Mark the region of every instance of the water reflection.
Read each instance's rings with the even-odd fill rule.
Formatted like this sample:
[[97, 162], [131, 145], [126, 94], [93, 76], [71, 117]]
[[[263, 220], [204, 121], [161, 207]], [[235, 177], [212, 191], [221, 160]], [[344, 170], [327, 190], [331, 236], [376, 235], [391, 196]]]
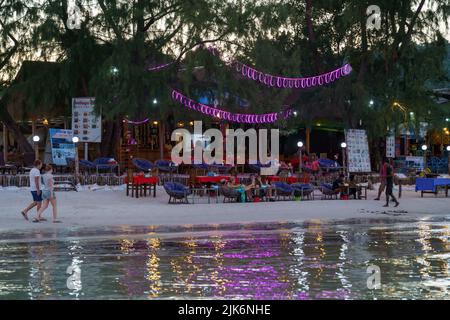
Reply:
[[[242, 226], [228, 231], [216, 226], [208, 231], [197, 232], [193, 226], [184, 226], [183, 233], [158, 233], [157, 227], [123, 227], [114, 231], [100, 233], [102, 237], [88, 236], [84, 230], [73, 231], [68, 239], [56, 234], [33, 233], [25, 239], [0, 242], [0, 298], [35, 299], [63, 298], [80, 299], [136, 298], [141, 299], [172, 298], [281, 299], [375, 299], [404, 298], [417, 299], [450, 298], [449, 258], [449, 224], [447, 220], [409, 221], [396, 222], [379, 220], [329, 224], [317, 220], [299, 225], [286, 224], [278, 226], [276, 230], [271, 226]], [[367, 268], [371, 264], [381, 268], [381, 290], [367, 289]], [[80, 277], [68, 282], [73, 270], [81, 270]]]

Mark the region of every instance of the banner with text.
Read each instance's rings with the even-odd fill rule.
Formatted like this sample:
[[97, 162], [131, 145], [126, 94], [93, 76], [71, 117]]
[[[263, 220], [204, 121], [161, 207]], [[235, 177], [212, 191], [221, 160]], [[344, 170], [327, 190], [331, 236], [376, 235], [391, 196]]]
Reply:
[[73, 135], [80, 137], [80, 142], [101, 143], [101, 125], [102, 124], [101, 117], [96, 116], [94, 112], [95, 98], [89, 97], [84, 98], [72, 98], [72, 125]]
[[347, 145], [348, 163], [348, 168], [349, 172], [356, 173], [362, 173], [371, 172], [371, 167], [367, 135], [365, 130], [350, 129], [345, 131], [346, 141]]
[[50, 128], [49, 130], [52, 155], [52, 160], [53, 164], [60, 166], [66, 166], [68, 163], [67, 159], [75, 159], [75, 146], [72, 140], [73, 136], [73, 130], [56, 129]]

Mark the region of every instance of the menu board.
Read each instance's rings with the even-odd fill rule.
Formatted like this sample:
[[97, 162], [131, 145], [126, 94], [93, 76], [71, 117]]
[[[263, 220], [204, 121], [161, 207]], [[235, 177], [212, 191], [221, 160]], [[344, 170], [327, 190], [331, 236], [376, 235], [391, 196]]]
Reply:
[[65, 166], [68, 164], [67, 159], [75, 159], [75, 146], [72, 140], [73, 134], [73, 130], [56, 129], [50, 128], [49, 130], [51, 149], [52, 156], [52, 160], [53, 164], [60, 166]]
[[386, 139], [386, 157], [389, 158], [395, 158], [395, 154], [396, 146], [395, 136], [391, 135], [393, 136], [388, 136]]
[[95, 102], [95, 98], [86, 97], [88, 98], [72, 98], [72, 128], [74, 136], [78, 136], [81, 142], [101, 143], [101, 117], [97, 117], [94, 111]]
[[347, 147], [348, 171], [354, 173], [362, 173], [371, 172], [371, 167], [367, 135], [365, 130], [350, 129], [345, 131]]

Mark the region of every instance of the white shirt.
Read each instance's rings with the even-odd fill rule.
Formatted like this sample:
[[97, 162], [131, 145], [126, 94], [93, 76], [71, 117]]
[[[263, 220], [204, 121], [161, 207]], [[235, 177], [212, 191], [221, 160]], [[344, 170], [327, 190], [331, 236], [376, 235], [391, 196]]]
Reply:
[[[35, 178], [38, 177], [40, 180], [41, 173], [40, 175], [40, 171], [36, 168], [33, 168], [30, 172], [29, 176], [30, 180], [30, 190], [33, 191], [37, 191], [37, 187], [35, 182]], [[40, 182], [39, 185], [40, 187]]]

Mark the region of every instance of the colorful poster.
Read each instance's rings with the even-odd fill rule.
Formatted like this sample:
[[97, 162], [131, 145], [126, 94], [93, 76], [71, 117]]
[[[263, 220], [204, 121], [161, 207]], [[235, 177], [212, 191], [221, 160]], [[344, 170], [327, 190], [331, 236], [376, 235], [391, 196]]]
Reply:
[[53, 164], [60, 166], [66, 166], [68, 163], [67, 159], [75, 159], [75, 146], [72, 140], [73, 136], [73, 130], [55, 129], [50, 128], [49, 130]]
[[95, 102], [95, 98], [88, 97], [86, 98], [72, 98], [72, 128], [74, 136], [78, 136], [81, 142], [101, 143], [101, 117], [97, 117], [94, 111]]
[[389, 158], [395, 158], [396, 152], [396, 145], [395, 136], [391, 135], [393, 136], [388, 136], [386, 139], [386, 157]]
[[348, 171], [352, 173], [364, 173], [371, 172], [371, 167], [367, 135], [365, 130], [350, 129], [345, 131], [347, 147], [347, 153]]

